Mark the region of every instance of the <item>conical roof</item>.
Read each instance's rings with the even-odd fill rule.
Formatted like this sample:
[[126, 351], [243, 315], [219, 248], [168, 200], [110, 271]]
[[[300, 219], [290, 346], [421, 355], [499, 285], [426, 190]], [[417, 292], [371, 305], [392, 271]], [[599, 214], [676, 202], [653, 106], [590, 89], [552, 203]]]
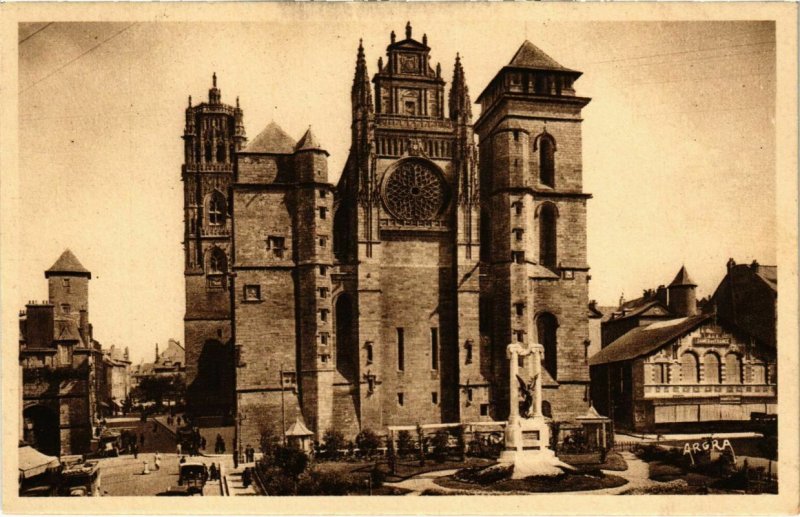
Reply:
[[298, 143], [295, 149], [297, 151], [315, 150], [320, 151], [326, 151], [322, 147], [313, 133], [310, 126]]
[[63, 274], [85, 276], [91, 278], [91, 274], [80, 262], [70, 249], [66, 249], [57, 260], [49, 269], [45, 271], [45, 277], [48, 279], [50, 275]]
[[508, 66], [523, 68], [569, 71], [569, 69], [565, 68], [544, 52], [526, 39], [515, 54]]
[[289, 437], [293, 436], [304, 437], [314, 435], [304, 424], [301, 418], [299, 416], [295, 422], [286, 432], [286, 436]]
[[294, 152], [295, 142], [284, 130], [274, 122], [271, 122], [245, 147], [244, 152], [285, 154], [291, 154]]
[[684, 265], [683, 265], [674, 279], [669, 285], [669, 287], [674, 287], [689, 286], [696, 287], [697, 285], [689, 276]]

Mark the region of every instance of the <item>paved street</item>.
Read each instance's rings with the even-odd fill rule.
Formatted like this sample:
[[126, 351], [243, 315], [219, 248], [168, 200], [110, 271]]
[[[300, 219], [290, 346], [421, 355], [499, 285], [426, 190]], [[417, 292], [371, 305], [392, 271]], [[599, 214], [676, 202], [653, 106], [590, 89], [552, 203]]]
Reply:
[[[108, 420], [109, 427], [115, 429], [126, 428], [132, 430], [139, 436], [144, 435], [144, 445], [140, 445], [140, 451], [137, 460], [129, 453], [116, 458], [103, 458], [100, 462], [103, 496], [136, 496], [140, 495], [151, 496], [166, 491], [169, 487], [178, 485], [178, 458], [176, 452], [176, 442], [173, 434], [151, 420], [144, 423], [137, 418]], [[203, 495], [220, 495], [220, 482], [208, 482]], [[161, 453], [161, 467], [158, 471], [154, 469], [154, 453], [157, 451]], [[206, 464], [219, 463], [218, 458], [201, 458]], [[148, 462], [150, 474], [143, 474], [144, 460]]]

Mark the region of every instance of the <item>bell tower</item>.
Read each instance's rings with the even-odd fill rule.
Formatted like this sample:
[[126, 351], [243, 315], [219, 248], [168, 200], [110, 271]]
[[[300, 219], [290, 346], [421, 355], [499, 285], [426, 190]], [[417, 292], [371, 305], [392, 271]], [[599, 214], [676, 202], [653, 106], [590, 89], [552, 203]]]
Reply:
[[221, 415], [228, 415], [233, 405], [234, 377], [231, 313], [230, 271], [231, 251], [230, 187], [233, 177], [234, 155], [246, 141], [242, 112], [237, 98], [236, 107], [222, 103], [221, 91], [217, 85], [217, 77], [214, 72], [207, 102], [193, 106], [191, 95], [187, 109], [184, 135], [184, 163], [182, 167], [182, 180], [184, 187], [184, 236], [186, 301], [185, 330], [188, 410]]
[[482, 112], [474, 127], [479, 136], [482, 256], [485, 279], [481, 294], [485, 317], [482, 323], [482, 332], [490, 338], [494, 359], [495, 419], [505, 419], [508, 414], [508, 376], [505, 352], [508, 342], [538, 343], [544, 346], [542, 380], [544, 414], [557, 419], [573, 418], [589, 407], [588, 393], [589, 371], [587, 362], [588, 324], [587, 314], [589, 269], [586, 253], [586, 202], [592, 196], [582, 191], [581, 111], [591, 99], [577, 96], [573, 86], [581, 73], [564, 67], [526, 40], [506, 67], [502, 68], [477, 99]]

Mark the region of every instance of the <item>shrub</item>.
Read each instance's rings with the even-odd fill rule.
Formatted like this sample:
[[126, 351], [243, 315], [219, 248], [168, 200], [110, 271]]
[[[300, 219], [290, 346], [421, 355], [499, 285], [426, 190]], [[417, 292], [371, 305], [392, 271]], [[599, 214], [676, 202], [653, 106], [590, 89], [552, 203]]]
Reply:
[[458, 470], [454, 475], [455, 479], [462, 481], [484, 485], [487, 485], [510, 477], [513, 470], [513, 465], [494, 465], [489, 467], [470, 467]]
[[290, 447], [278, 447], [275, 452], [275, 464], [285, 476], [289, 477], [295, 480], [306, 470], [309, 460], [308, 456], [303, 451]]
[[380, 445], [380, 439], [374, 432], [368, 429], [364, 429], [356, 436], [356, 443], [362, 456], [369, 457], [373, 456]]
[[442, 463], [446, 460], [448, 450], [449, 434], [446, 430], [438, 430], [432, 439], [433, 457], [437, 462]]
[[323, 436], [323, 446], [325, 450], [325, 456], [331, 459], [337, 459], [341, 456], [339, 451], [345, 447], [345, 441], [343, 435], [340, 431], [333, 429], [328, 429]]
[[412, 453], [414, 449], [414, 443], [410, 433], [405, 430], [403, 430], [398, 433], [397, 440], [397, 454], [401, 457], [406, 456]]

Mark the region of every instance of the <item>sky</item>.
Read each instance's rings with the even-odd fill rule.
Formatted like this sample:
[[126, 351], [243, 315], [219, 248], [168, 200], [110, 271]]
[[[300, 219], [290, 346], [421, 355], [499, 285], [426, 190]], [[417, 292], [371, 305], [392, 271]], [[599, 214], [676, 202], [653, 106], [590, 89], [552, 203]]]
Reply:
[[416, 17], [410, 7], [398, 6], [369, 21], [349, 14], [324, 20], [301, 7], [270, 23], [32, 23], [19, 25], [19, 182], [20, 240], [15, 262], [19, 295], [14, 311], [30, 300], [48, 298], [43, 272], [69, 247], [92, 274], [89, 311], [96, 338], [105, 345], [129, 346], [133, 361], [152, 360], [155, 343], [165, 344], [170, 337], [183, 341], [184, 286], [181, 165], [184, 110], [190, 94], [195, 104], [206, 100], [214, 71], [225, 103], [234, 104], [238, 95], [250, 139], [273, 120], [297, 140], [310, 125], [328, 153], [332, 181], [337, 180], [349, 149], [350, 93], [359, 38], [363, 39], [370, 75], [394, 31], [401, 37], [410, 18], [416, 40], [427, 34], [432, 64], [440, 62], [449, 88], [456, 51], [460, 53], [473, 101], [526, 38], [566, 67], [584, 72], [575, 85], [577, 94], [594, 99], [583, 111], [583, 159], [584, 191], [594, 194], [588, 205], [588, 256], [591, 269], [590, 296], [604, 306], [640, 296], [643, 289], [669, 283], [683, 264], [698, 285], [698, 297], [710, 295], [724, 275], [726, 261], [776, 263], [775, 158], [775, 31], [771, 22], [554, 22], [533, 14], [487, 21], [478, 11], [455, 24], [446, 9]]

